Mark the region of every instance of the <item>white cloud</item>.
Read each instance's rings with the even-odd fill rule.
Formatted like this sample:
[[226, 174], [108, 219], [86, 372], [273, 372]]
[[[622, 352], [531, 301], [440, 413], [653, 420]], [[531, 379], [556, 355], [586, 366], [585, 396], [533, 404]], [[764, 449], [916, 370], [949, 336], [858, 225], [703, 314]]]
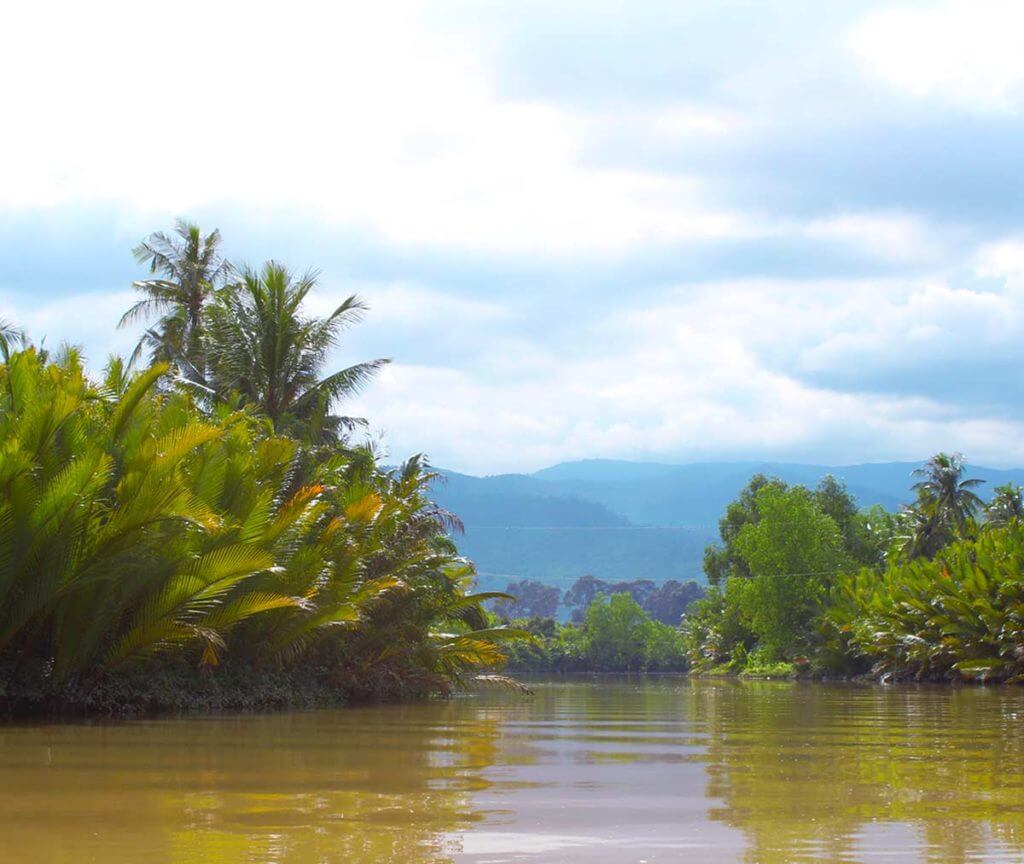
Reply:
[[[982, 345], [989, 354], [1018, 344], [1024, 325], [1024, 298], [1013, 291], [982, 291], [917, 280], [796, 282], [748, 279], [667, 289], [660, 299], [629, 308], [610, 306], [597, 317], [561, 323], [557, 333], [526, 329], [508, 301], [463, 300], [437, 289], [404, 282], [343, 286], [366, 294], [374, 308], [367, 322], [353, 331], [339, 364], [382, 354], [396, 354], [396, 362], [346, 411], [371, 418], [396, 458], [422, 449], [446, 467], [481, 472], [532, 469], [564, 459], [598, 456], [673, 460], [750, 457], [859, 461], [918, 457], [935, 449], [960, 449], [980, 462], [1024, 462], [1024, 423], [961, 409], [959, 403], [913, 391], [915, 382], [946, 361], [962, 364]], [[125, 292], [81, 295], [34, 304], [0, 299], [0, 316], [14, 319], [52, 346], [64, 339], [84, 343], [96, 368], [110, 351], [129, 351], [135, 335], [114, 329], [114, 323], [133, 298]], [[412, 359], [408, 345], [422, 343], [426, 336], [463, 343], [458, 361], [439, 359], [431, 349]], [[324, 311], [338, 299], [326, 287], [311, 311]], [[863, 381], [828, 383], [851, 370]], [[889, 379], [906, 385], [881, 396]]]
[[186, 0], [170, 14], [160, 6], [108, 0], [86, 7], [68, 0], [16, 5], [4, 22], [12, 37], [0, 57], [0, 78], [21, 82], [0, 94], [0, 112], [17, 134], [0, 137], [0, 211], [55, 207], [111, 207], [141, 231], [174, 215], [225, 206], [257, 218], [295, 212], [329, 225], [370, 232], [393, 246], [558, 256], [582, 254], [609, 256], [658, 244], [805, 234], [864, 243], [866, 251], [891, 255], [904, 242], [919, 243], [908, 217], [878, 217], [863, 213], [804, 226], [748, 216], [719, 203], [705, 182], [691, 175], [601, 164], [592, 159], [588, 147], [618, 123], [662, 147], [740, 134], [752, 120], [715, 104], [671, 103], [652, 109], [589, 114], [558, 104], [500, 99], [486, 43], [439, 30], [418, 2], [382, 5], [296, 0], [284, 14], [271, 4], [211, 4]]
[[[360, 401], [359, 410], [385, 429], [395, 456], [425, 446], [439, 464], [474, 471], [530, 469], [564, 459], [599, 456], [677, 460], [747, 456], [848, 461], [921, 457], [923, 453], [949, 448], [966, 451], [977, 461], [1003, 462], [1024, 460], [1024, 423], [980, 412], [964, 413], [959, 405], [914, 392], [915, 372], [925, 377], [934, 365], [969, 355], [976, 344], [1011, 346], [1020, 336], [1023, 307], [1009, 294], [957, 289], [939, 283], [840, 281], [808, 284], [764, 281], [710, 284], [671, 291], [661, 302], [631, 311], [617, 310], [583, 332], [563, 337], [559, 357], [537, 368], [508, 369], [501, 377], [470, 364], [461, 369], [396, 364]], [[862, 387], [832, 387], [814, 382], [814, 376], [849, 371], [864, 376]], [[906, 388], [883, 394], [890, 378], [902, 376]]]
[[651, 115], [650, 122], [653, 133], [657, 136], [672, 140], [687, 140], [697, 136], [715, 137], [733, 134], [743, 131], [749, 127], [751, 121], [734, 111], [728, 111], [721, 108], [678, 104], [660, 109]]
[[118, 330], [116, 325], [122, 315], [137, 298], [131, 290], [116, 292], [89, 292], [42, 300], [38, 296], [30, 298], [19, 295], [13, 295], [0, 290], [0, 318], [14, 323], [25, 332], [35, 344], [55, 348], [64, 342], [84, 347], [91, 368], [100, 368], [110, 354], [128, 355], [135, 347], [139, 334], [137, 330]]
[[894, 260], [910, 260], [928, 257], [936, 251], [936, 243], [919, 218], [909, 214], [846, 213], [825, 218], [811, 220], [803, 228], [803, 233], [809, 237], [850, 243], [883, 258]]
[[[979, 345], [987, 345], [989, 351], [1014, 345], [1024, 333], [1024, 306], [1010, 294], [954, 288], [941, 284], [923, 284], [882, 296], [856, 296], [829, 313], [817, 313], [824, 336], [799, 350], [797, 365], [801, 371], [808, 373], [854, 374], [867, 382], [874, 381], [876, 386], [897, 386], [900, 378], [912, 370], [927, 370], [949, 362], [967, 363]], [[910, 389], [922, 384], [915, 376], [904, 379], [903, 386]], [[963, 395], [951, 392], [950, 397]]]
[[975, 269], [978, 276], [985, 277], [1012, 277], [1016, 283], [1024, 276], [1024, 240], [1010, 238], [983, 245], [978, 251], [975, 257]]
[[459, 297], [443, 291], [404, 281], [382, 283], [364, 282], [329, 285], [321, 279], [317, 288], [307, 296], [306, 307], [310, 314], [325, 316], [331, 313], [345, 297], [356, 293], [369, 306], [368, 321], [376, 327], [390, 328], [414, 326], [419, 330], [444, 325], [459, 328], [509, 320], [510, 312], [507, 306], [498, 302]]
[[[837, 459], [914, 458], [938, 448], [962, 449], [978, 460], [1024, 460], [1024, 427], [996, 412], [964, 420], [961, 392], [918, 387], [936, 369], [1013, 356], [1024, 328], [1024, 241], [1013, 234], [982, 247], [972, 260], [976, 276], [1007, 282], [985, 291], [938, 271], [903, 279], [719, 279], [660, 291], [649, 283], [682, 272], [746, 272], [758, 261], [767, 273], [795, 273], [794, 251], [813, 247], [809, 269], [828, 267], [828, 253], [860, 251], [869, 265], [948, 264], [954, 231], [973, 244], [984, 227], [947, 225], [914, 209], [915, 192], [901, 199], [898, 177], [884, 196], [858, 196], [826, 174], [845, 170], [844, 154], [828, 151], [837, 129], [849, 129], [854, 145], [875, 120], [821, 59], [832, 48], [831, 36], [791, 58], [747, 63], [737, 52], [707, 44], [685, 65], [637, 55], [635, 87], [653, 86], [650, 99], [538, 101], [543, 88], [518, 87], [491, 40], [441, 30], [420, 4], [208, 4], [186, 0], [172, 8], [104, 1], [21, 3], [5, 13], [5, 44], [0, 114], [14, 134], [0, 135], [0, 214], [105, 211], [130, 239], [191, 211], [221, 214], [283, 237], [291, 255], [303, 252], [302, 226], [315, 222], [317, 239], [356, 238], [352, 282], [326, 272], [309, 310], [323, 315], [350, 292], [365, 295], [372, 313], [347, 339], [338, 363], [390, 354], [397, 359], [352, 409], [385, 428], [396, 456], [422, 447], [448, 466], [488, 471], [535, 467], [561, 459], [595, 455], [681, 458], [755, 456]], [[987, 111], [1017, 110], [1024, 68], [1016, 42], [1024, 12], [1018, 3], [949, 2], [887, 8], [868, 16], [849, 38], [864, 70], [900, 93]], [[113, 328], [132, 298], [129, 291], [42, 299], [0, 290], [0, 311], [52, 345], [65, 338], [84, 343], [96, 366], [110, 350], [129, 351], [135, 336]], [[789, 188], [785, 160], [811, 152], [806, 190]], [[529, 274], [492, 284], [505, 260]], [[889, 163], [865, 153], [867, 180]], [[704, 249], [701, 240], [759, 240]], [[470, 297], [472, 273], [493, 281]], [[778, 44], [813, 40], [798, 27]], [[645, 256], [645, 246], [683, 247]], [[967, 372], [959, 387], [978, 390]]]
[[[20, 85], [5, 87], [0, 103], [6, 125], [19, 133], [0, 137], [0, 208], [111, 204], [153, 217], [224, 203], [265, 214], [287, 208], [339, 224], [367, 228], [398, 244], [559, 254], [581, 249], [613, 251], [671, 239], [729, 235], [737, 218], [703, 202], [694, 182], [587, 165], [578, 157], [587, 122], [553, 105], [499, 100], [478, 46], [431, 28], [418, 3], [377, 5], [299, 0], [284, 11], [274, 4], [211, 4], [188, 0], [173, 8], [110, 0], [91, 5], [52, 1], [17, 5], [4, 16], [8, 39], [0, 59], [0, 78]], [[706, 111], [698, 126], [714, 122]]]
[[916, 97], [936, 96], [968, 108], [999, 111], [1015, 111], [1020, 108], [1024, 75], [1024, 54], [1020, 49], [1020, 34], [1024, 28], [1024, 6], [1017, 0], [948, 0], [941, 3], [922, 6], [899, 5], [871, 13], [851, 32], [850, 43], [861, 64], [867, 72]]

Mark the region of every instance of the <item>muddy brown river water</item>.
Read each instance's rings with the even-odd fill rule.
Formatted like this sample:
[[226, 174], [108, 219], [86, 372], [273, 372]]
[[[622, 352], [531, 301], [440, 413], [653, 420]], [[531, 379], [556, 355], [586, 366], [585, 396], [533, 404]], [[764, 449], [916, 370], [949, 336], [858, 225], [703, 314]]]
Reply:
[[1024, 688], [949, 688], [702, 681], [663, 679], [536, 683], [533, 698], [495, 693], [425, 704], [244, 716], [159, 719], [120, 723], [0, 725], [0, 862], [39, 864], [205, 862], [232, 864], [325, 864], [329, 862], [473, 862], [857, 862], [1024, 862]]

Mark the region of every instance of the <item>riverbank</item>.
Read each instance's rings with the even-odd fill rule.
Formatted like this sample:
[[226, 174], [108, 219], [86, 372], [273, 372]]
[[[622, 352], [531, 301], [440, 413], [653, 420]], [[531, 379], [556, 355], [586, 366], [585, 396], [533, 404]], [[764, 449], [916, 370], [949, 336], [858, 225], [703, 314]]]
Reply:
[[690, 678], [708, 680], [732, 680], [736, 681], [781, 680], [820, 683], [850, 683], [879, 685], [902, 684], [923, 684], [954, 687], [996, 686], [1014, 688], [1024, 685], [1024, 681], [1018, 678], [1009, 680], [997, 677], [986, 678], [974, 675], [969, 676], [952, 674], [925, 676], [908, 672], [898, 674], [891, 671], [879, 671], [842, 675], [805, 670], [785, 662], [761, 667], [738, 670], [727, 667], [721, 667], [705, 670], [692, 670], [685, 674]]
[[51, 717], [130, 717], [183, 714], [212, 714], [224, 712], [271, 712], [286, 709], [332, 708], [356, 704], [393, 702], [428, 698], [434, 691], [426, 682], [414, 683], [396, 676], [359, 674], [354, 670], [311, 665], [298, 669], [271, 669], [244, 663], [226, 663], [215, 669], [200, 669], [179, 658], [168, 658], [162, 662], [83, 679], [72, 679], [59, 685], [53, 683], [44, 666], [21, 670], [13, 677], [0, 676], [0, 717], [46, 718]]

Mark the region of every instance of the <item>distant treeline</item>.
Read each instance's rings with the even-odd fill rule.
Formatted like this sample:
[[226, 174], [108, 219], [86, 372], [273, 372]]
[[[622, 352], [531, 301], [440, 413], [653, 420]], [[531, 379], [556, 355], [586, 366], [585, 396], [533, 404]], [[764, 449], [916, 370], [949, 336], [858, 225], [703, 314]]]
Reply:
[[[516, 673], [622, 672], [629, 671], [685, 671], [689, 666], [683, 647], [680, 621], [688, 606], [704, 595], [703, 587], [692, 581], [684, 583], [673, 579], [660, 585], [645, 579], [610, 583], [587, 574], [576, 580], [564, 594], [558, 588], [531, 580], [510, 583], [506, 589], [510, 597], [493, 603], [495, 618], [534, 635], [534, 640], [509, 646], [509, 668]], [[566, 606], [569, 612], [569, 621], [563, 624], [557, 620], [558, 611]]]
[[495, 601], [492, 609], [501, 619], [558, 618], [560, 609], [567, 609], [569, 621], [578, 624], [584, 620], [588, 609], [597, 597], [626, 594], [653, 620], [677, 627], [684, 612], [691, 603], [704, 595], [704, 587], [693, 580], [685, 582], [670, 580], [660, 584], [648, 579], [612, 582], [599, 579], [589, 574], [579, 577], [564, 593], [558, 588], [536, 580], [523, 580], [509, 583], [504, 591], [512, 598]]
[[680, 628], [651, 618], [629, 593], [596, 594], [577, 621], [562, 624], [549, 617], [516, 620], [516, 627], [533, 635], [533, 640], [517, 642], [509, 646], [508, 668], [515, 673], [660, 672], [683, 672], [689, 666]]

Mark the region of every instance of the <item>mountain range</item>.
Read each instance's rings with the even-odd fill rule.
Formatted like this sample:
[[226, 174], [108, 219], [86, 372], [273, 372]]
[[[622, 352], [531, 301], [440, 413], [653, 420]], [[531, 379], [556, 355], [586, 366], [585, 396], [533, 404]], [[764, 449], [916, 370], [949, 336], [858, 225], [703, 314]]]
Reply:
[[[605, 580], [703, 580], [701, 565], [704, 546], [717, 539], [717, 522], [727, 505], [756, 472], [778, 477], [788, 483], [814, 486], [828, 473], [843, 481], [862, 508], [879, 504], [891, 510], [912, 499], [913, 471], [920, 463], [898, 462], [836, 466], [748, 461], [669, 464], [596, 459], [561, 463], [530, 474], [507, 474], [478, 477], [445, 470], [434, 490], [436, 501], [462, 518], [466, 532], [456, 539], [462, 552], [477, 563], [482, 588], [502, 588], [510, 582], [528, 577], [564, 588], [581, 575], [591, 574]], [[968, 474], [986, 481], [982, 494], [1005, 482], [1024, 484], [1024, 469], [997, 469], [969, 465]]]

